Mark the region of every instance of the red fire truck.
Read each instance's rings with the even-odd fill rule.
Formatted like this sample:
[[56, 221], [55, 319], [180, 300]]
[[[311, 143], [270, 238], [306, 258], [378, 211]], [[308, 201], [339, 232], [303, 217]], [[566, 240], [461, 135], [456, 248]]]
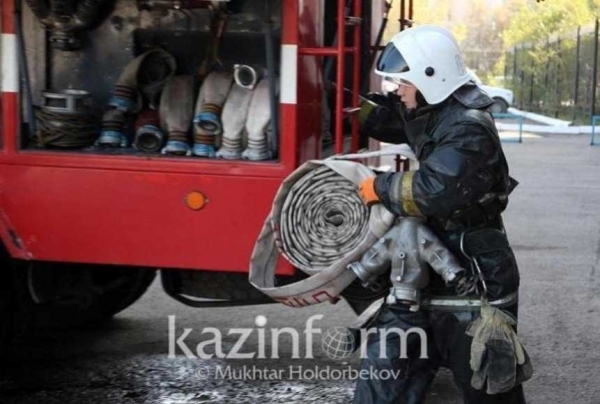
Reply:
[[[65, 326], [102, 321], [129, 306], [146, 291], [159, 269], [166, 294], [188, 305], [201, 307], [269, 302], [247, 282], [249, 257], [281, 180], [306, 160], [360, 148], [356, 116], [360, 93], [378, 83], [369, 74], [389, 4], [384, 1], [358, 0], [248, 0], [212, 1], [188, 0], [1, 0], [2, 76], [0, 159], [0, 231], [2, 246], [0, 293], [0, 344], [5, 347], [10, 338], [25, 326]], [[275, 129], [272, 159], [264, 161], [232, 160], [144, 152], [130, 147], [74, 147], [69, 143], [52, 142], [52, 129], [77, 128], [81, 118], [94, 128], [111, 104], [117, 77], [131, 59], [156, 46], [171, 53], [177, 61], [177, 74], [190, 74], [199, 85], [200, 66], [210, 54], [218, 69], [227, 70], [241, 64], [259, 66], [277, 80], [270, 106]], [[282, 282], [300, 275], [283, 259], [276, 271]], [[81, 93], [86, 95], [86, 118], [76, 114]], [[125, 116], [124, 131], [131, 141], [134, 116]], [[402, 1], [403, 24], [408, 23], [410, 11]], [[347, 299], [361, 299], [359, 293]], [[77, 140], [77, 130], [69, 134]], [[39, 141], [43, 131], [46, 141]]]

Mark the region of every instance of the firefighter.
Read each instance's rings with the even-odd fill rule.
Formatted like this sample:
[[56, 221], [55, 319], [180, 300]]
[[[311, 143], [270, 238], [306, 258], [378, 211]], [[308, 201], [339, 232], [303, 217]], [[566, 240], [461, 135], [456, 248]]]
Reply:
[[[380, 202], [395, 215], [421, 218], [460, 261], [462, 266], [481, 276], [477, 295], [452, 300], [452, 308], [429, 306], [425, 318], [403, 302], [385, 303], [372, 326], [379, 329], [420, 327], [427, 333], [427, 358], [421, 358], [421, 344], [412, 333], [407, 339], [409, 354], [398, 359], [398, 335], [391, 333], [384, 337], [388, 355], [383, 360], [379, 355], [380, 333], [371, 334], [367, 342], [367, 358], [362, 358], [361, 367], [372, 370], [402, 370], [399, 378], [358, 378], [354, 402], [362, 404], [379, 403], [422, 404], [439, 367], [449, 367], [466, 404], [525, 404], [522, 382], [532, 375], [521, 366], [514, 366], [515, 346], [511, 343], [483, 356], [483, 370], [474, 371], [471, 364], [473, 338], [466, 333], [468, 325], [479, 317], [479, 311], [468, 306], [484, 294], [490, 303], [508, 317], [516, 319], [519, 274], [515, 258], [505, 234], [501, 214], [507, 205], [509, 194], [517, 184], [509, 175], [507, 164], [492, 116], [487, 109], [494, 101], [469, 80], [457, 42], [447, 30], [433, 26], [419, 26], [398, 33], [386, 47], [378, 61], [376, 71], [397, 93], [389, 95], [375, 94], [360, 108], [361, 131], [378, 140], [389, 143], [408, 143], [419, 159], [419, 168], [413, 171], [382, 173], [359, 184], [360, 194], [367, 206]], [[425, 291], [425, 295], [443, 302], [439, 296], [456, 296], [456, 291], [444, 285], [439, 276], [431, 274], [432, 281]], [[507, 367], [499, 359], [489, 367], [492, 356], [507, 359]], [[508, 329], [516, 329], [515, 322]]]

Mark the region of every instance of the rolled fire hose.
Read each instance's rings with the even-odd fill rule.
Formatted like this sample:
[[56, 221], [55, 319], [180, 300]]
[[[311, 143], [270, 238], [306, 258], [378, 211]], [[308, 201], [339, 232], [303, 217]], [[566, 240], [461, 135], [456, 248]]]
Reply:
[[101, 134], [96, 141], [94, 145], [100, 147], [127, 147], [128, 143], [126, 135], [124, 134], [124, 130], [126, 119], [125, 112], [112, 108], [105, 112], [102, 118]]
[[228, 96], [223, 109], [222, 119], [223, 123], [223, 132], [221, 144], [221, 148], [216, 153], [217, 157], [232, 160], [241, 159], [243, 148], [243, 134], [248, 113], [253, 96], [253, 91], [234, 84], [231, 89]]
[[231, 87], [232, 81], [232, 74], [224, 72], [211, 72], [206, 78], [203, 83], [197, 99], [194, 120], [194, 145], [193, 152], [195, 156], [210, 157], [215, 157], [215, 146], [219, 146], [217, 136], [221, 134], [223, 129], [221, 118], [221, 112]]
[[235, 83], [241, 87], [246, 89], [253, 90], [261, 79], [264, 77], [264, 69], [247, 65], [236, 64], [234, 67], [234, 77]]
[[127, 113], [136, 113], [140, 111], [142, 107], [141, 95], [145, 95], [152, 106], [156, 106], [157, 96], [163, 88], [170, 77], [175, 73], [176, 67], [176, 62], [174, 57], [166, 51], [161, 49], [152, 49], [140, 55], [128, 63], [120, 76], [114, 90], [113, 95], [108, 104]]
[[162, 93], [159, 111], [161, 129], [167, 134], [167, 144], [162, 150], [162, 154], [191, 155], [191, 150], [189, 142], [188, 133], [191, 123], [193, 112], [194, 81], [192, 76], [186, 75], [174, 76], [168, 80]]
[[96, 118], [91, 111], [91, 94], [87, 91], [72, 89], [53, 91], [42, 91], [43, 103], [35, 116], [40, 123], [36, 127], [37, 139], [41, 147], [74, 148], [81, 148], [91, 146], [97, 138], [98, 134]]
[[247, 147], [241, 156], [245, 159], [255, 161], [268, 160], [273, 158], [271, 151], [268, 146], [267, 139], [267, 133], [270, 128], [270, 122], [272, 118], [269, 104], [270, 100], [269, 83], [269, 79], [263, 79], [254, 90], [252, 99], [246, 122], [247, 142]]
[[[276, 301], [292, 307], [301, 307], [335, 300], [346, 287], [356, 279], [356, 274], [347, 268], [349, 264], [356, 261], [379, 239], [386, 233], [393, 223], [394, 217], [383, 205], [378, 204], [366, 210], [357, 192], [357, 186], [362, 180], [375, 175], [369, 168], [359, 163], [339, 159], [356, 158], [401, 154], [415, 160], [414, 154], [406, 144], [383, 151], [361, 155], [338, 156], [333, 159], [306, 162], [283, 181], [276, 195], [271, 211], [266, 219], [253, 251], [250, 263], [249, 281], [255, 287]], [[282, 286], [275, 286], [275, 271], [280, 254], [310, 277], [297, 282]]]
[[136, 134], [135, 133], [134, 147], [139, 150], [145, 152], [159, 152], [163, 146], [165, 139], [165, 133], [160, 129], [159, 116], [158, 111], [150, 109], [142, 111], [138, 116], [135, 126]]
[[[143, 106], [143, 95], [147, 98], [151, 105], [156, 105], [156, 98], [169, 78], [174, 74], [176, 67], [175, 59], [171, 54], [161, 49], [153, 49], [142, 54], [128, 63], [118, 80], [109, 103], [111, 107], [125, 114], [134, 114], [139, 112]], [[96, 143], [97, 146], [109, 147], [126, 147], [128, 142], [122, 126], [113, 125], [115, 113], [110, 110], [103, 115], [102, 131]]]

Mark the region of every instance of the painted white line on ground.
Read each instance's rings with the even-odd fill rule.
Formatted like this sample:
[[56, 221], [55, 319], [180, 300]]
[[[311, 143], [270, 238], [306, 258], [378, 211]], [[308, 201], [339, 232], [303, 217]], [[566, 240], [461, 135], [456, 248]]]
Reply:
[[[590, 134], [592, 130], [592, 126], [574, 126], [564, 127], [552, 126], [538, 125], [524, 124], [522, 128], [523, 132], [539, 133], [554, 134]], [[519, 125], [517, 124], [496, 122], [496, 126], [499, 131], [519, 131]], [[600, 125], [597, 130], [597, 132], [600, 133]]]
[[571, 125], [571, 122], [549, 117], [542, 115], [530, 112], [524, 111], [514, 108], [509, 108], [507, 112], [517, 115], [522, 116], [527, 119], [535, 121], [546, 125], [562, 127], [566, 127]]
[[[505, 140], [512, 139], [518, 139], [519, 135], [518, 131], [499, 131], [499, 135], [501, 139]], [[524, 139], [533, 138], [542, 138], [542, 136], [527, 132], [523, 132], [522, 134], [522, 138]]]

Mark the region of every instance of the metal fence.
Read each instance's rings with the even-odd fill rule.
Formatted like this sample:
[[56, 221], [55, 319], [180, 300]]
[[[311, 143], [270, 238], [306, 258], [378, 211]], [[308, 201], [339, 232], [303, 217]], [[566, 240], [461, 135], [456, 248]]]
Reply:
[[477, 49], [473, 50], [469, 49], [463, 49], [462, 53], [463, 55], [465, 65], [469, 68], [475, 71], [482, 80], [486, 81], [487, 76], [491, 75], [498, 60], [500, 60], [504, 52], [501, 50], [481, 50]]
[[579, 27], [572, 34], [550, 37], [544, 43], [530, 44], [519, 44], [506, 53], [505, 71], [506, 85], [513, 90], [515, 97], [515, 107], [525, 110], [589, 125], [592, 116], [600, 112], [600, 104], [598, 87], [598, 20], [590, 26]]

